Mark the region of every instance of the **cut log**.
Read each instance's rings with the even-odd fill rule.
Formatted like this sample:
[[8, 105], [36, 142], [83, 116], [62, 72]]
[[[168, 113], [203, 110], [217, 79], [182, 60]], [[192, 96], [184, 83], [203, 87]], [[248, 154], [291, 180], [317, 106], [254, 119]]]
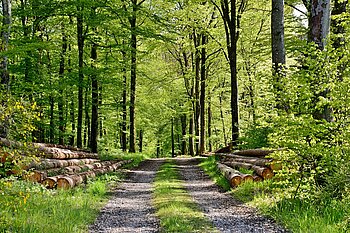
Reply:
[[55, 168], [59, 168], [71, 166], [77, 166], [85, 164], [89, 164], [98, 162], [100, 160], [94, 159], [71, 159], [67, 160], [47, 159], [40, 159], [42, 160], [38, 163], [34, 163], [34, 162], [29, 165], [29, 168], [33, 168], [37, 170], [42, 170]]
[[[76, 173], [81, 173], [86, 171], [100, 168], [109, 166], [120, 161], [119, 160], [117, 161], [108, 161], [96, 162], [92, 164], [86, 164], [78, 166], [78, 165], [64, 167], [48, 169], [49, 170], [35, 170], [28, 175], [26, 175], [25, 179], [35, 182], [41, 183], [45, 178], [52, 176], [63, 175], [61, 174], [73, 175]], [[61, 162], [61, 160], [58, 161]]]
[[242, 181], [242, 176], [243, 174], [236, 170], [232, 169], [232, 168], [220, 163], [217, 163], [217, 167], [229, 182], [231, 187], [237, 187]]
[[232, 150], [232, 144], [230, 144], [225, 147], [219, 149], [214, 152], [216, 153], [230, 153]]
[[0, 138], [0, 146], [8, 147], [23, 150], [23, 155], [35, 155], [38, 157], [50, 158], [55, 159], [71, 159], [75, 158], [79, 159], [84, 158], [98, 158], [98, 154], [96, 153], [90, 153], [85, 151], [77, 150], [73, 150], [73, 151], [68, 149], [55, 147], [47, 147], [46, 144], [42, 144], [38, 143], [37, 144], [29, 143], [25, 145], [19, 142], [11, 141], [7, 139], [3, 138]]
[[43, 185], [47, 188], [52, 189], [56, 187], [57, 181], [61, 176], [62, 178], [62, 175], [57, 175], [59, 176], [54, 176], [45, 178], [42, 182]]
[[123, 160], [125, 161], [120, 161], [112, 164], [105, 167], [100, 168], [85, 172], [73, 175], [67, 175], [60, 177], [57, 181], [57, 188], [67, 189], [72, 188], [87, 181], [89, 178], [93, 178], [99, 175], [105, 174], [106, 173], [115, 171], [121, 167], [123, 165], [130, 162], [130, 160]]
[[36, 146], [44, 147], [55, 148], [65, 149], [73, 151], [78, 151], [87, 153], [91, 153], [92, 152], [88, 150], [75, 147], [66, 145], [51, 144], [45, 143], [32, 143]]
[[253, 182], [254, 180], [253, 176], [249, 174], [244, 174], [240, 177], [242, 177], [242, 182], [247, 182], [248, 181]]
[[252, 149], [248, 150], [242, 150], [233, 152], [233, 154], [245, 156], [254, 157], [260, 157], [258, 158], [264, 157], [272, 153], [278, 151], [276, 150], [272, 150], [256, 149]]
[[237, 162], [248, 163], [253, 164], [259, 166], [266, 166], [270, 168], [270, 169], [274, 171], [281, 170], [282, 166], [281, 163], [270, 158], [265, 158], [249, 157], [232, 154], [216, 153], [216, 155], [220, 156], [222, 161], [225, 162]]
[[227, 162], [225, 164], [231, 167], [238, 168], [243, 168], [247, 169], [252, 170], [258, 175], [262, 177], [263, 179], [267, 179], [272, 178], [274, 174], [273, 173], [270, 168], [258, 166], [251, 164], [247, 163], [235, 162]]

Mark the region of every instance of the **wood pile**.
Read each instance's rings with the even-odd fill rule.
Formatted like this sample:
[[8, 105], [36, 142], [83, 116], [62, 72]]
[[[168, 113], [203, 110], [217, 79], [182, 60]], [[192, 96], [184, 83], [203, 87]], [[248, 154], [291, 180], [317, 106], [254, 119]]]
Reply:
[[[274, 175], [274, 171], [280, 170], [282, 168], [281, 163], [270, 158], [264, 157], [276, 151], [274, 150], [269, 150], [255, 149], [253, 150], [244, 150], [238, 151], [231, 153], [221, 153], [217, 152], [212, 154], [219, 157], [219, 162], [217, 163], [217, 167], [230, 183], [231, 187], [236, 187], [243, 182], [248, 180], [257, 182], [272, 178]], [[253, 175], [245, 174], [238, 171], [241, 167], [242, 168], [253, 171]]]
[[[41, 183], [48, 188], [61, 188], [65, 189], [74, 187], [85, 182], [89, 179], [104, 174], [115, 171], [120, 168], [125, 164], [131, 162], [130, 160], [100, 161], [96, 153], [91, 153], [88, 151], [70, 147], [66, 147], [61, 145], [34, 143], [28, 145], [24, 145], [18, 142], [10, 141], [6, 139], [0, 138], [0, 147], [14, 148], [21, 151], [21, 156], [32, 156], [34, 155], [40, 159], [25, 165], [22, 169], [28, 170], [28, 174], [24, 175], [25, 179], [35, 182]], [[8, 160], [7, 155], [0, 155], [0, 162], [3, 163]]]

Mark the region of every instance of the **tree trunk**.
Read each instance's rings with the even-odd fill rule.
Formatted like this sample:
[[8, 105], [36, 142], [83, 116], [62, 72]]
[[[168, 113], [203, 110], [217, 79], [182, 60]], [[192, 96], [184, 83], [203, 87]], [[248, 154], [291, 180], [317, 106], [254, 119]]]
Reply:
[[99, 126], [98, 122], [99, 118], [98, 114], [99, 98], [99, 87], [97, 77], [96, 68], [95, 64], [97, 61], [97, 44], [93, 43], [91, 50], [91, 54], [93, 74], [91, 76], [91, 80], [92, 86], [91, 84], [92, 101], [91, 122], [91, 133], [90, 140], [91, 150], [93, 153], [97, 153], [98, 126]]
[[187, 123], [187, 116], [186, 114], [182, 114], [181, 116], [181, 120], [182, 136], [182, 144], [181, 149], [182, 155], [187, 155], [187, 148], [186, 137], [187, 131], [186, 133]]
[[73, 94], [71, 98], [70, 111], [70, 115], [71, 125], [72, 129], [70, 137], [70, 145], [73, 146], [74, 146], [75, 136], [75, 107], [74, 102], [74, 98]]
[[142, 153], [143, 149], [143, 130], [139, 130], [139, 152]]
[[[55, 126], [54, 125], [54, 109], [55, 101], [54, 103], [54, 98], [52, 95], [49, 97], [50, 105], [50, 115], [49, 132], [49, 141], [50, 143], [54, 143], [54, 135], [55, 137], [54, 130]], [[51, 81], [50, 82], [51, 84]]]
[[[1, 34], [2, 34], [1, 46], [0, 51], [5, 53], [8, 49], [10, 33], [11, 26], [12, 22], [11, 5], [11, 1], [9, 0], [2, 0], [2, 13], [3, 18]], [[3, 55], [2, 58], [0, 65], [0, 72], [1, 72], [0, 76], [1, 82], [0, 81], [1, 86], [0, 90], [5, 90], [5, 92], [9, 92], [10, 90], [10, 78], [8, 70], [8, 59], [6, 55]], [[4, 126], [0, 126], [0, 135], [5, 136], [7, 136], [7, 127], [5, 124]]]
[[84, 54], [84, 45], [83, 24], [83, 17], [82, 13], [83, 7], [79, 5], [78, 7], [77, 5], [77, 29], [78, 51], [78, 62], [79, 66], [78, 85], [78, 112], [77, 133], [77, 147], [82, 148], [83, 144], [82, 143], [82, 133], [83, 111], [83, 87], [84, 77], [83, 70], [84, 62], [83, 58]]
[[194, 149], [194, 143], [193, 136], [194, 132], [193, 128], [194, 124], [194, 119], [193, 115], [194, 116], [193, 112], [190, 113], [189, 126], [189, 152], [191, 157], [192, 155], [192, 158], [195, 154]]
[[200, 148], [199, 153], [200, 155], [204, 153], [205, 149], [205, 135], [206, 137], [205, 128], [205, 112], [206, 88], [206, 49], [205, 47], [207, 43], [207, 36], [203, 34], [202, 37], [202, 42], [201, 59], [200, 80], [200, 87], [201, 85], [200, 94]]
[[211, 103], [211, 98], [209, 95], [208, 100], [208, 111], [207, 109], [208, 113], [208, 137], [209, 141], [208, 139], [209, 145], [209, 151], [212, 151], [212, 146], [211, 139], [212, 133], [211, 124], [212, 118]]
[[194, 91], [193, 95], [194, 97], [194, 127], [195, 141], [194, 139], [195, 145], [195, 154], [198, 155], [199, 153], [199, 139], [200, 131], [199, 127], [200, 109], [200, 104], [199, 100], [200, 92], [200, 78], [201, 61], [200, 52], [198, 47], [200, 46], [200, 39], [201, 39], [197, 34], [195, 30], [194, 31], [192, 37], [193, 37], [193, 41], [195, 49], [194, 67], [193, 67], [195, 72]]
[[[126, 66], [127, 62], [126, 52], [123, 50], [122, 49], [123, 63], [123, 67], [122, 71], [123, 75], [123, 84], [122, 103], [122, 123], [121, 142], [121, 146], [123, 151], [125, 152], [127, 149], [127, 72]], [[125, 47], [125, 43], [123, 40], [123, 44]]]
[[311, 4], [310, 19], [310, 25], [309, 40], [313, 42], [317, 45], [320, 50], [324, 49], [326, 44], [326, 40], [329, 33], [330, 23], [330, 0], [313, 0]]
[[174, 119], [172, 116], [171, 123], [171, 143], [172, 153], [172, 157], [175, 157], [175, 145], [174, 130]]
[[130, 42], [131, 48], [131, 79], [130, 100], [130, 131], [129, 148], [129, 152], [134, 153], [136, 152], [135, 145], [135, 108], [136, 88], [136, 84], [137, 56], [137, 46], [136, 25], [137, 4], [137, 0], [132, 0], [133, 5], [132, 6], [132, 15], [129, 21], [130, 21], [131, 38]]
[[[63, 96], [64, 88], [61, 87], [65, 85], [60, 85], [59, 88], [59, 92], [58, 104], [59, 124], [59, 144], [64, 145], [65, 121], [64, 116], [64, 101]], [[67, 49], [67, 40], [64, 31], [64, 26], [62, 26], [62, 47], [60, 60], [59, 71], [59, 76], [62, 84], [64, 82], [65, 62], [65, 58]]]
[[276, 75], [284, 75], [283, 71], [286, 61], [285, 49], [284, 42], [284, 0], [272, 0], [272, 9], [271, 20], [272, 50], [272, 58], [273, 74]]
[[239, 168], [243, 168], [247, 169], [252, 170], [258, 175], [265, 179], [269, 179], [273, 177], [274, 175], [270, 168], [258, 166], [252, 164], [239, 162], [227, 162], [225, 164], [231, 167]]
[[231, 187], [237, 187], [242, 182], [242, 178], [243, 174], [236, 170], [235, 170], [228, 166], [220, 163], [217, 163], [217, 167], [220, 171], [225, 177], [229, 182]]
[[86, 86], [85, 94], [84, 99], [84, 104], [85, 116], [84, 135], [84, 139], [83, 143], [84, 147], [89, 147], [90, 145], [90, 140], [91, 130], [90, 126], [91, 126], [90, 120], [89, 107], [90, 107], [89, 98], [90, 87], [88, 86]]
[[273, 161], [273, 159], [264, 158], [248, 157], [233, 154], [215, 153], [215, 155], [220, 156], [220, 160], [224, 162], [236, 162], [247, 163], [255, 165], [264, 167], [268, 167], [272, 170], [274, 171], [281, 170], [282, 166], [283, 165], [279, 162]]
[[284, 40], [284, 0], [272, 0], [271, 28], [272, 41], [272, 62], [273, 72], [274, 82], [273, 80], [274, 91], [276, 95], [276, 108], [280, 110], [288, 110], [288, 105], [282, 100], [283, 86], [282, 79], [285, 74], [285, 68], [286, 60]]

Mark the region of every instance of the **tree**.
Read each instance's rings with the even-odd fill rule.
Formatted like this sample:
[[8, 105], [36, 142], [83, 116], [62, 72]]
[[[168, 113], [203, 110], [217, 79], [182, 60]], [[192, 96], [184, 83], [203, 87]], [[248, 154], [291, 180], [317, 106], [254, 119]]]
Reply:
[[284, 72], [286, 61], [285, 49], [284, 40], [284, 0], [272, 0], [271, 26], [272, 48], [272, 62], [274, 81], [274, 87], [276, 94], [277, 109], [282, 110], [282, 109], [287, 110], [286, 103], [283, 103], [281, 96], [283, 89], [282, 79], [284, 75], [285, 71]]
[[[11, 1], [9, 0], [2, 0], [2, 8], [3, 18], [1, 34], [2, 34], [1, 44], [0, 51], [3, 52], [7, 52], [8, 48], [10, 33], [12, 17], [11, 14]], [[1, 59], [0, 66], [0, 94], [5, 93], [9, 94], [10, 88], [10, 78], [8, 70], [8, 60], [7, 55], [3, 55]], [[6, 138], [8, 133], [8, 124], [7, 119], [4, 119], [4, 121], [0, 123], [0, 137], [2, 137]], [[6, 102], [1, 102], [2, 107], [6, 107]]]
[[238, 96], [237, 57], [237, 44], [239, 36], [240, 24], [241, 15], [242, 15], [245, 9], [247, 4], [246, 0], [241, 0], [238, 9], [236, 8], [237, 2], [236, 0], [227, 1], [229, 0], [220, 0], [219, 5], [215, 0], [210, 1], [215, 5], [216, 9], [219, 11], [224, 24], [226, 38], [227, 56], [226, 56], [228, 60], [230, 69], [231, 91], [231, 116], [232, 136], [231, 141], [234, 146], [236, 146], [238, 142], [239, 134], [239, 113]]

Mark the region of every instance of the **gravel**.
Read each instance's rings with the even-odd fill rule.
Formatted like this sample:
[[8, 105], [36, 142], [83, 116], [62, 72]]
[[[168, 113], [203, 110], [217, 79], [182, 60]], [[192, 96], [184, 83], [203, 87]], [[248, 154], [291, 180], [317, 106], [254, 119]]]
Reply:
[[180, 173], [185, 182], [185, 186], [195, 202], [197, 202], [200, 208], [218, 230], [225, 233], [262, 233], [283, 232], [287, 232], [286, 230], [279, 226], [272, 220], [258, 214], [257, 210], [247, 206], [232, 197], [232, 195], [225, 193], [198, 167], [199, 158], [177, 158], [176, 161]]
[[96, 220], [94, 224], [89, 227], [89, 232], [107, 232], [111, 233], [118, 232], [140, 232], [144, 233], [159, 232], [159, 221], [154, 214], [155, 212], [151, 202], [152, 198], [152, 183], [156, 173], [160, 166], [166, 160], [162, 159], [153, 159], [142, 162], [138, 167], [127, 172], [127, 179], [112, 192], [112, 198], [102, 210], [99, 216]]

